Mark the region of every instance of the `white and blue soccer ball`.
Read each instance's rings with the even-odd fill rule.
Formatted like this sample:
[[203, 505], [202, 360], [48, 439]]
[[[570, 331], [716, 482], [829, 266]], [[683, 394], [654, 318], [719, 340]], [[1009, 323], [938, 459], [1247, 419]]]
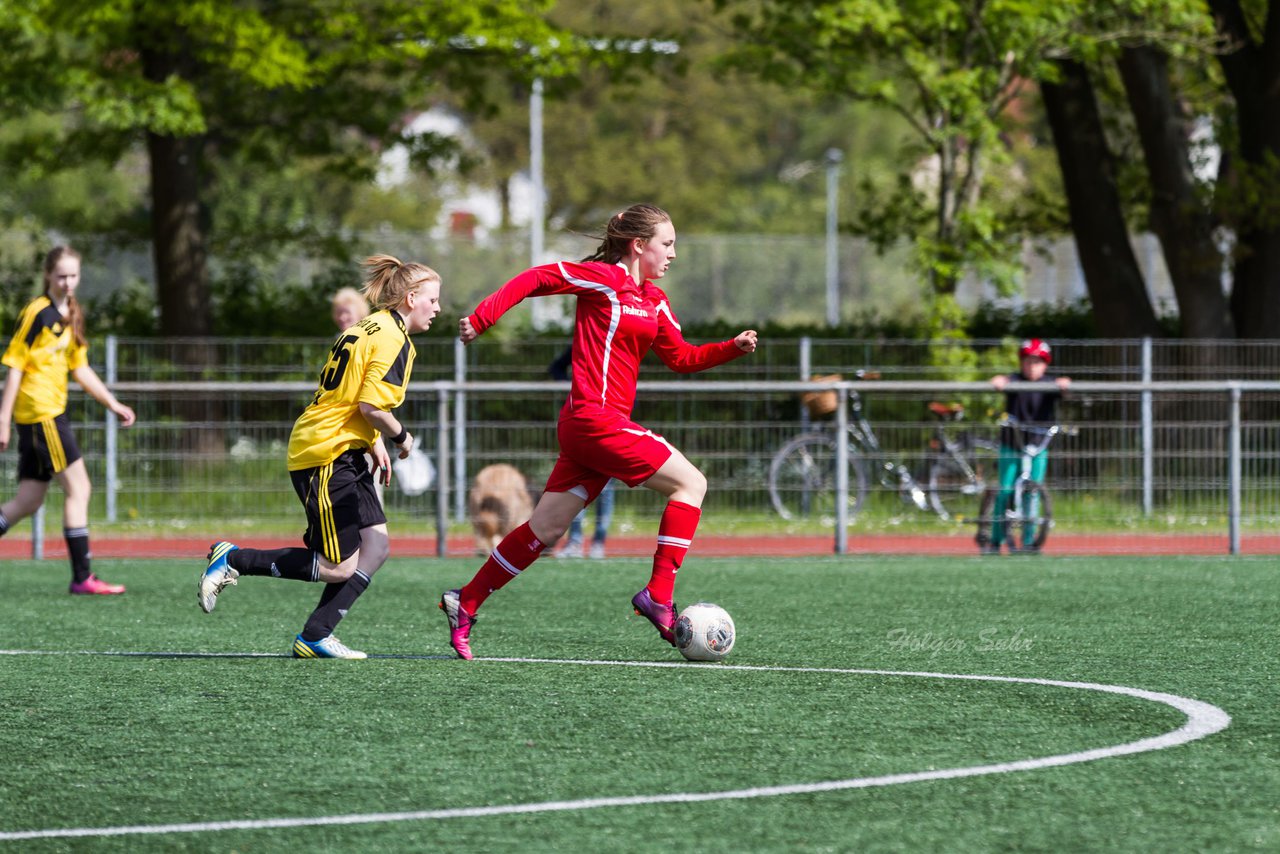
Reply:
[[677, 648], [686, 659], [694, 661], [720, 661], [733, 649], [736, 638], [735, 624], [727, 611], [718, 605], [703, 602], [690, 605], [681, 611], [676, 621], [674, 630]]

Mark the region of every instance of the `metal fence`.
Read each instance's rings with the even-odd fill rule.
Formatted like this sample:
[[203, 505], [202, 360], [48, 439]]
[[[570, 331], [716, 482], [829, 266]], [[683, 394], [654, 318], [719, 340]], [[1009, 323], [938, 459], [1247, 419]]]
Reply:
[[[811, 374], [842, 373], [849, 377], [857, 370], [875, 371], [887, 380], [945, 380], [983, 379], [995, 370], [1017, 369], [1016, 338], [959, 340], [791, 338], [779, 340], [765, 337], [754, 355], [715, 369], [715, 378], [787, 380], [808, 379]], [[239, 382], [298, 380], [311, 382], [332, 342], [321, 338], [170, 339], [109, 337], [92, 342], [90, 353], [96, 370], [124, 381], [173, 381], [222, 380]], [[1140, 338], [1136, 339], [1055, 339], [1053, 371], [1079, 379], [1104, 381], [1271, 380], [1280, 372], [1280, 339], [1230, 341]], [[547, 366], [568, 343], [568, 338], [554, 335], [530, 336], [523, 327], [514, 332], [506, 325], [491, 330], [476, 346], [464, 347], [447, 332], [433, 331], [416, 339], [415, 380], [487, 379], [521, 381], [547, 379]], [[643, 377], [655, 379], [672, 376], [654, 359], [645, 363]]]
[[[1203, 378], [1207, 343], [1062, 342], [1055, 352], [1076, 380], [1060, 416], [1076, 430], [1052, 448], [1048, 473], [1056, 511], [1048, 551], [1096, 553], [1178, 551], [1280, 553], [1280, 541], [1271, 534], [1280, 522], [1280, 381]], [[838, 429], [844, 406], [822, 427], [799, 402], [801, 393], [818, 387], [861, 396], [886, 458], [919, 474], [927, 463], [935, 425], [925, 407], [931, 399], [964, 401], [969, 421], [950, 427], [993, 440], [1002, 399], [986, 382], [943, 380], [923, 361], [930, 342], [844, 342], [809, 340], [765, 351], [715, 371], [715, 381], [674, 379], [659, 367], [644, 374], [635, 418], [674, 443], [708, 475], [711, 487], [699, 536], [737, 538], [746, 552], [765, 541], [818, 551], [972, 553], [976, 508], [945, 520], [903, 502], [894, 489], [876, 485], [858, 514], [841, 525], [840, 513], [785, 521], [771, 504], [768, 486], [771, 459], [790, 437], [813, 428]], [[264, 342], [106, 342], [102, 372], [117, 393], [139, 412], [139, 424], [124, 431], [94, 403], [74, 394], [70, 411], [96, 487], [91, 517], [96, 536], [138, 538], [298, 536], [302, 518], [282, 463], [289, 429], [314, 388], [314, 378], [297, 365], [319, 365], [326, 341]], [[546, 367], [565, 341], [534, 339], [463, 349], [450, 342], [419, 344], [420, 359], [402, 416], [433, 453], [438, 476], [434, 489], [413, 497], [389, 488], [386, 503], [392, 533], [435, 537], [439, 550], [457, 551], [443, 534], [466, 535], [465, 492], [470, 476], [490, 462], [512, 462], [539, 488], [556, 457], [555, 417], [567, 385], [545, 381]], [[639, 488], [619, 495], [616, 536], [636, 538], [635, 553], [650, 550], [659, 497]], [[1231, 358], [1215, 355], [1216, 370], [1246, 377], [1265, 375], [1280, 342], [1243, 343]], [[164, 367], [166, 348], [208, 347], [201, 378]], [[875, 369], [884, 380], [812, 384], [799, 379], [812, 373], [852, 373]], [[12, 479], [15, 455], [4, 455], [0, 469]], [[1005, 354], [1009, 342], [985, 342], [995, 355]]]

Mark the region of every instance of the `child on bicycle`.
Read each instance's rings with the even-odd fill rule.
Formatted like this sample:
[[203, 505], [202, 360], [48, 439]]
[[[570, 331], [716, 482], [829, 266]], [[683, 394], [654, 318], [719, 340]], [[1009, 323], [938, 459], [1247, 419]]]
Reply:
[[[997, 498], [989, 543], [979, 537], [979, 547], [983, 554], [999, 554], [1007, 533], [1003, 518], [1021, 469], [1021, 458], [1029, 438], [1023, 428], [1051, 427], [1056, 421], [1057, 404], [1072, 382], [1068, 376], [1048, 376], [1047, 370], [1052, 360], [1051, 346], [1043, 339], [1033, 338], [1022, 342], [1019, 349], [1020, 369], [1016, 374], [998, 375], [990, 380], [993, 388], [1002, 392], [1012, 381], [1042, 384], [1044, 390], [1005, 392], [1005, 411], [1007, 423], [1002, 426], [998, 462], [1000, 492]], [[1047, 465], [1047, 452], [1034, 455], [1030, 475], [1036, 483], [1043, 483]], [[1010, 543], [1010, 551], [1019, 550], [1017, 545]], [[1029, 550], [1024, 542], [1022, 551]]]

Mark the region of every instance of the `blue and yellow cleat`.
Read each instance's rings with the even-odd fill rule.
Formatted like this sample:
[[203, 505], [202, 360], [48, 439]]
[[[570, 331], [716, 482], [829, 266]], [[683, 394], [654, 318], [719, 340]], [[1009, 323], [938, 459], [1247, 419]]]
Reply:
[[292, 656], [296, 658], [350, 659], [355, 660], [367, 658], [367, 654], [361, 651], [350, 649], [333, 635], [321, 639], [317, 641], [305, 641], [300, 633], [295, 639], [292, 648]]
[[216, 605], [218, 596], [226, 586], [237, 584], [238, 571], [228, 565], [227, 556], [239, 547], [226, 541], [214, 543], [210, 548], [207, 567], [200, 578], [198, 598], [200, 606], [205, 613], [210, 613]]

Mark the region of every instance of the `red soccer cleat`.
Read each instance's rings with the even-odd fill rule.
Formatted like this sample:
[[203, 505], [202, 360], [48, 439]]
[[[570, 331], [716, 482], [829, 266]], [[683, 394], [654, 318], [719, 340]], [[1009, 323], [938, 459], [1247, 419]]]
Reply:
[[674, 626], [676, 621], [676, 608], [673, 602], [669, 603], [660, 603], [653, 600], [646, 586], [633, 597], [631, 603], [636, 614], [647, 618], [657, 630], [663, 640], [675, 646]]
[[438, 606], [445, 612], [450, 630], [450, 644], [460, 659], [471, 660], [473, 655], [469, 645], [469, 637], [476, 618], [465, 611], [460, 604], [460, 590], [454, 589], [445, 592]]

